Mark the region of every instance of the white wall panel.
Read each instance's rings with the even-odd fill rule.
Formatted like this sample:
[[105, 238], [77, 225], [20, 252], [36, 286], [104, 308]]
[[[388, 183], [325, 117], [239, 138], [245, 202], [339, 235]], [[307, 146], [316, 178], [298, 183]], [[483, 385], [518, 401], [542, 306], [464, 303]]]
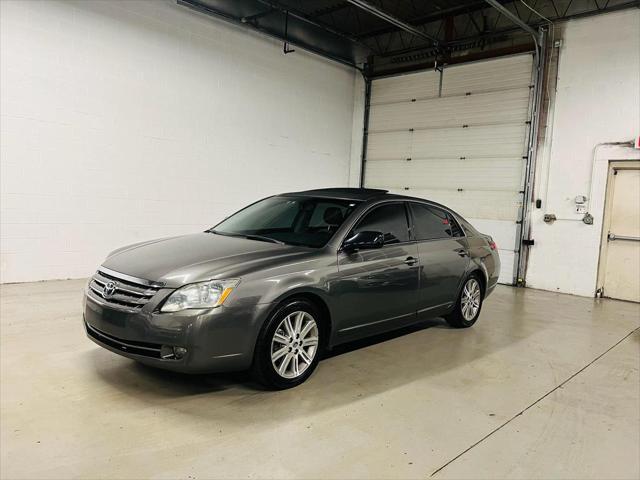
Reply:
[[307, 188], [348, 185], [352, 129], [354, 71], [301, 50], [284, 57], [281, 43], [177, 6], [174, 1], [4, 1], [0, 2], [1, 121], [0, 134], [1, 281], [8, 282], [88, 276], [115, 247], [142, 240], [203, 230], [247, 203], [273, 193]]
[[[366, 186], [389, 189], [394, 192], [426, 198], [445, 204], [476, 224], [478, 229], [493, 236], [499, 245], [502, 262], [500, 281], [507, 284], [513, 282], [517, 224], [521, 209], [524, 170], [526, 159], [532, 61], [531, 54], [445, 68], [442, 79], [442, 96], [416, 98], [415, 87], [418, 76], [408, 79], [404, 76], [385, 78], [383, 87], [377, 88], [378, 80], [373, 82], [369, 136], [365, 180]], [[399, 87], [392, 96], [394, 81]], [[432, 72], [431, 79], [438, 75]]]
[[[630, 141], [640, 134], [640, 9], [631, 9], [568, 22], [557, 26], [555, 36], [563, 42], [556, 54], [558, 61], [558, 80], [556, 88], [551, 88], [551, 109], [544, 144], [539, 150], [535, 197], [542, 199], [542, 208], [532, 210], [532, 237], [536, 242], [530, 251], [526, 285], [537, 288], [592, 297], [595, 293], [603, 215], [607, 169], [609, 160], [640, 158], [640, 149], [598, 146], [601, 142]], [[574, 199], [577, 195], [589, 195], [593, 196], [588, 201], [588, 208], [594, 219], [594, 225], [585, 225], [581, 220], [583, 215], [576, 214]], [[544, 213], [553, 213], [560, 219], [550, 225], [543, 221]]]

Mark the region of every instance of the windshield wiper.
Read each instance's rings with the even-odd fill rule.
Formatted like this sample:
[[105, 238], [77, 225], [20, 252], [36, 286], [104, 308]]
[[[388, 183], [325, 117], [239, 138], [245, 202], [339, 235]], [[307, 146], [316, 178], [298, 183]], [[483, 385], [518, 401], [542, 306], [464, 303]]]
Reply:
[[259, 235], [251, 234], [242, 234], [243, 237], [249, 239], [263, 241], [285, 245], [285, 242], [269, 237]]
[[243, 234], [239, 233], [223, 232], [217, 231], [213, 229], [210, 229], [205, 232], [226, 236], [237, 237], [249, 239], [253, 240], [262, 241], [284, 245], [286, 245], [285, 242], [269, 237], [253, 234]]

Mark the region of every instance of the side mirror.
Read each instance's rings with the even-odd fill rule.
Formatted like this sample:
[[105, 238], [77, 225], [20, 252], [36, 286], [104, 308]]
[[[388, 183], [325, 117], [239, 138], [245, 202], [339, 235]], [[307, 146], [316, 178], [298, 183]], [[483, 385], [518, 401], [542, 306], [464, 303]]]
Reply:
[[359, 250], [372, 249], [377, 249], [384, 246], [384, 235], [382, 232], [374, 231], [363, 231], [356, 233], [345, 239], [343, 243], [342, 249], [347, 252], [351, 252]]

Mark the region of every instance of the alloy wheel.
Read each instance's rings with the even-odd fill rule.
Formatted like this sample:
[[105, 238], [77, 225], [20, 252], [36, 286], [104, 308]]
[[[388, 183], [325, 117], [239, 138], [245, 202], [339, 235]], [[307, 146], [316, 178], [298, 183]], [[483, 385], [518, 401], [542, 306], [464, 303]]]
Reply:
[[464, 319], [471, 322], [475, 317], [480, 309], [481, 293], [481, 289], [477, 279], [471, 278], [466, 283], [463, 289], [461, 301], [461, 309]]
[[305, 311], [296, 311], [287, 315], [280, 323], [276, 329], [271, 344], [271, 361], [276, 372], [283, 378], [292, 379], [296, 378], [303, 374], [313, 362], [318, 350], [318, 326], [313, 316]]

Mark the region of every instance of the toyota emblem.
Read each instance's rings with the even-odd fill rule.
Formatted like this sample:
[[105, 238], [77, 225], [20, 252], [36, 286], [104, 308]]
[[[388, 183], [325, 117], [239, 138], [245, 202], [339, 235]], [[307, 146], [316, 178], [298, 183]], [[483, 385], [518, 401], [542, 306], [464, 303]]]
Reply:
[[117, 283], [113, 281], [110, 281], [105, 284], [103, 291], [103, 294], [105, 298], [109, 298], [115, 294], [117, 287]]

